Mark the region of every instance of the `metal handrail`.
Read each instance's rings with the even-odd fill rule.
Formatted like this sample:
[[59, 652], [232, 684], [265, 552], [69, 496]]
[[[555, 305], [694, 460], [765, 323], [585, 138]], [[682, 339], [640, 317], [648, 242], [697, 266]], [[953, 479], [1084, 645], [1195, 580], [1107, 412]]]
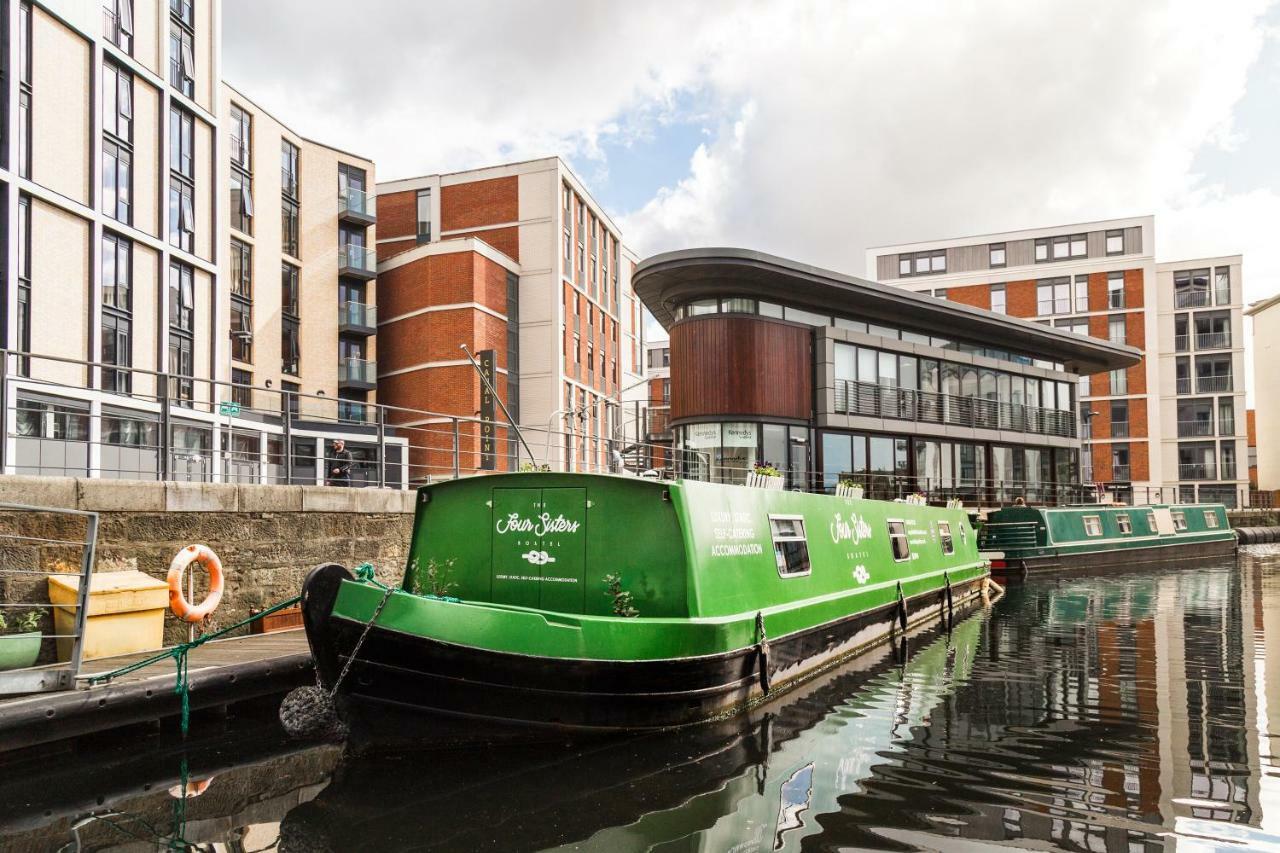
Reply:
[[[89, 595], [95, 557], [99, 518], [98, 513], [66, 508], [56, 508], [10, 503], [0, 503], [0, 512], [54, 513], [86, 519], [85, 541], [52, 539], [21, 534], [0, 533], [0, 540], [10, 539], [32, 542], [80, 545], [82, 549], [76, 604], [33, 603], [5, 603], [0, 607], [54, 610], [56, 608], [75, 609], [75, 628], [73, 634], [42, 633], [41, 639], [74, 639], [68, 661], [62, 666], [39, 665], [0, 672], [0, 695], [47, 692], [73, 689], [83, 661], [84, 640], [89, 608]], [[65, 573], [41, 570], [0, 568], [0, 575], [8, 574], [56, 576]], [[7, 641], [1, 636], [0, 643]]]
[[1177, 421], [1178, 437], [1209, 436], [1214, 435], [1214, 426], [1212, 420], [1192, 420], [1188, 421]]
[[1175, 307], [1181, 308], [1204, 307], [1210, 305], [1210, 293], [1207, 288], [1202, 290], [1189, 290], [1175, 291]]
[[1229, 332], [1210, 332], [1208, 333], [1196, 333], [1196, 349], [1227, 349], [1231, 348], [1231, 336]]
[[895, 387], [854, 380], [835, 380], [834, 407], [836, 413], [999, 430], [1007, 430], [1064, 437], [1076, 437], [1078, 429], [1075, 414], [1071, 411], [1030, 406], [981, 398]]

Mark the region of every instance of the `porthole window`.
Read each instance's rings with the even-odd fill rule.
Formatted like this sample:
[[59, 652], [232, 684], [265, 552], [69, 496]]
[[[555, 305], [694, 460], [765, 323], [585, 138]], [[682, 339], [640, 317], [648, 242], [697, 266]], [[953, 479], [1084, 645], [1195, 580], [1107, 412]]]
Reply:
[[900, 521], [887, 521], [893, 557], [895, 561], [900, 562], [910, 559], [911, 555], [904, 522]]
[[803, 518], [796, 516], [771, 516], [769, 518], [774, 548], [776, 564], [780, 575], [784, 577], [808, 574], [811, 568], [804, 522]]

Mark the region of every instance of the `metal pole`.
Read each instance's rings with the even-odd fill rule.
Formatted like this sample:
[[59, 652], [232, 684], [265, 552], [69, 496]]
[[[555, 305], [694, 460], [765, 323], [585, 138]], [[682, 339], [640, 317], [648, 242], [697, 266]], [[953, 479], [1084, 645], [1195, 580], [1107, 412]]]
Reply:
[[378, 455], [378, 488], [386, 488], [386, 462], [385, 453], [386, 449], [385, 438], [385, 411], [383, 407], [376, 404]]
[[452, 418], [453, 448], [453, 471], [454, 479], [460, 478], [460, 443], [459, 422], [457, 418]]
[[3, 425], [3, 429], [0, 429], [0, 474], [7, 474], [7, 460], [8, 418], [9, 411], [8, 402], [8, 377], [9, 353], [0, 354], [0, 421]]
[[530, 457], [530, 462], [536, 466], [537, 462], [519, 427], [515, 422], [501, 398], [491, 384], [478, 363], [471, 354], [466, 344], [459, 345], [477, 372], [486, 388], [493, 396], [495, 401], [506, 417], [521, 444]]
[[282, 414], [283, 426], [284, 456], [284, 479], [286, 484], [291, 485], [293, 476], [292, 449], [292, 407], [293, 393], [288, 391], [282, 391], [284, 405]]
[[160, 447], [159, 474], [159, 480], [164, 481], [170, 479], [171, 451], [170, 420], [169, 374], [160, 374], [157, 380], [162, 384], [159, 395], [160, 407], [160, 432], [159, 443]]
[[73, 684], [81, 665], [83, 654], [84, 639], [88, 615], [90, 588], [95, 555], [96, 541], [98, 526], [98, 513], [89, 513], [87, 517], [86, 542], [82, 557], [80, 588], [78, 592], [76, 618], [76, 636], [71, 657], [71, 675]]

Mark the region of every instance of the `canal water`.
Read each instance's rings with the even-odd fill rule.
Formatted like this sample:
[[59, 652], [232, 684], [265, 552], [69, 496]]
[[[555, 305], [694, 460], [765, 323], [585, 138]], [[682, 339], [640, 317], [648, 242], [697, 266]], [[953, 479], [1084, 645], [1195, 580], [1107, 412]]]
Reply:
[[925, 630], [894, 647], [824, 674], [742, 718], [685, 731], [586, 741], [510, 742], [475, 732], [468, 742], [404, 744], [412, 725], [400, 719], [385, 724], [401, 741], [350, 748], [289, 744], [264, 715], [196, 724], [218, 730], [216, 737], [183, 746], [164, 734], [0, 768], [0, 849], [7, 851], [151, 849], [178, 838], [203, 850], [252, 851], [714, 851], [1059, 849], [1076, 851], [1280, 850], [1280, 550], [1257, 548], [1221, 564], [1111, 572], [1095, 577], [1034, 577], [952, 628]]

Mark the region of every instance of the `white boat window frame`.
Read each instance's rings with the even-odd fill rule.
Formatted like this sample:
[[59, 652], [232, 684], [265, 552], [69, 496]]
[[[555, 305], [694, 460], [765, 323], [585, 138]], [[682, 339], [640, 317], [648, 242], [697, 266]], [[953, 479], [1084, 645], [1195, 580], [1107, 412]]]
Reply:
[[1100, 515], [1084, 515], [1082, 521], [1086, 537], [1099, 537], [1103, 535], [1103, 528]]
[[1128, 535], [1132, 534], [1132, 524], [1130, 515], [1127, 513], [1119, 513], [1116, 517], [1117, 525], [1119, 529], [1119, 533], [1123, 535]]
[[953, 555], [955, 552], [955, 545], [950, 526], [950, 522], [945, 520], [938, 520], [937, 527], [943, 555]]
[[[906, 531], [906, 524], [904, 519], [886, 519], [886, 527], [889, 536], [891, 553], [894, 562], [904, 562], [909, 561], [912, 557], [910, 546]], [[905, 556], [899, 557], [896, 552], [895, 539], [901, 539], [905, 550]], [[894, 525], [898, 525], [901, 531], [900, 533], [894, 533]]]
[[1211, 509], [1205, 509], [1203, 512], [1205, 524], [1207, 529], [1219, 529], [1219, 520], [1215, 510]]
[[1173, 522], [1175, 532], [1184, 532], [1188, 530], [1188, 526], [1186, 518], [1185, 512], [1181, 510], [1175, 510], [1171, 512], [1171, 518]]
[[[808, 547], [806, 526], [804, 517], [800, 515], [770, 514], [768, 516], [776, 567], [780, 578], [786, 579], [807, 576], [812, 573], [812, 562]], [[786, 571], [787, 560], [781, 545], [788, 542], [800, 542], [803, 549], [803, 560], [805, 567], [802, 571]], [[788, 533], [780, 534], [776, 525], [778, 521], [794, 522], [798, 529], [798, 533]]]

